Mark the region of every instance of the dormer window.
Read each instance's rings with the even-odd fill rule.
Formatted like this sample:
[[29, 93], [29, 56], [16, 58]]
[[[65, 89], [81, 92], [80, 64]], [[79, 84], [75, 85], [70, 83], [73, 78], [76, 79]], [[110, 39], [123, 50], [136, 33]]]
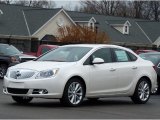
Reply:
[[128, 25], [124, 25], [124, 34], [129, 34], [129, 26]]
[[125, 31], [127, 34], [128, 30], [128, 26], [125, 26]]
[[124, 20], [109, 20], [108, 19], [107, 24], [110, 24], [113, 28], [117, 30], [123, 34], [129, 34], [129, 28], [131, 25], [129, 21], [127, 20], [128, 21]]

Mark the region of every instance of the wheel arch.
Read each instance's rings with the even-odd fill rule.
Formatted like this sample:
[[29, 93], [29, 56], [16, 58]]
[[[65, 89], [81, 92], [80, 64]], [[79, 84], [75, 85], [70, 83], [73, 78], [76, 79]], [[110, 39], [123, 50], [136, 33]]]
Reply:
[[147, 76], [143, 76], [138, 80], [137, 84], [141, 79], [146, 79], [149, 83], [151, 88], [152, 88], [152, 84], [151, 79]]
[[[66, 84], [72, 79], [76, 78], [80, 80], [81, 80], [84, 85], [85, 91], [85, 95], [86, 93], [86, 88], [87, 90], [86, 85], [86, 83], [84, 79], [80, 76], [79, 75], [75, 75], [71, 77], [66, 81], [64, 88], [65, 88]], [[64, 90], [63, 91], [64, 93]]]

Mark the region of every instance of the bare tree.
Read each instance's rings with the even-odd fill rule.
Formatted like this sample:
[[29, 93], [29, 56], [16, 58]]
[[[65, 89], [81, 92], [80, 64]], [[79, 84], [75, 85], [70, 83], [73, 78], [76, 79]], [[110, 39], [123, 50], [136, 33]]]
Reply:
[[81, 1], [81, 6], [80, 11], [91, 13], [94, 13], [106, 15], [110, 15], [126, 17], [139, 18], [145, 19], [149, 19], [158, 21], [160, 18], [159, 19], [160, 13], [160, 1], [142, 1], [134, 0], [124, 1], [120, 1], [102, 0], [101, 1], [95, 0], [89, 0], [85, 1]]
[[107, 15], [114, 15], [119, 4], [119, 1], [105, 0], [98, 1], [94, 0], [96, 1], [90, 0], [86, 0], [88, 1], [81, 1], [81, 5], [84, 7], [80, 10], [82, 11], [91, 13], [95, 13]]
[[156, 20], [154, 21], [159, 21], [160, 9], [160, 1], [150, 1], [151, 10], [151, 14], [150, 15], [151, 19]]
[[25, 6], [39, 7], [46, 8], [54, 8], [55, 6], [55, 5], [54, 1], [42, 0], [17, 0], [19, 1], [15, 1], [14, 4], [17, 4]]
[[11, 4], [13, 1], [14, 0], [0, 0], [0, 3]]

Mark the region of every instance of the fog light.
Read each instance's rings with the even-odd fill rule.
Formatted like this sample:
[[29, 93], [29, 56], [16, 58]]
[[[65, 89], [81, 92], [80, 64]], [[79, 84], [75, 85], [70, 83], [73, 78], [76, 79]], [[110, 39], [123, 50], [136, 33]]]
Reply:
[[32, 93], [33, 94], [48, 94], [48, 91], [45, 89], [34, 89]]
[[7, 88], [5, 87], [3, 87], [3, 93], [7, 93]]

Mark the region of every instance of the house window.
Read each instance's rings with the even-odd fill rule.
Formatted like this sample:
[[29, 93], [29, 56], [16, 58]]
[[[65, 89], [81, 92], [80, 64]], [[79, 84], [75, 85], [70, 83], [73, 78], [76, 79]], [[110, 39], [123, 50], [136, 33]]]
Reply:
[[123, 34], [129, 34], [129, 26], [125, 25], [123, 28]]
[[90, 23], [90, 28], [93, 29], [93, 23]]

